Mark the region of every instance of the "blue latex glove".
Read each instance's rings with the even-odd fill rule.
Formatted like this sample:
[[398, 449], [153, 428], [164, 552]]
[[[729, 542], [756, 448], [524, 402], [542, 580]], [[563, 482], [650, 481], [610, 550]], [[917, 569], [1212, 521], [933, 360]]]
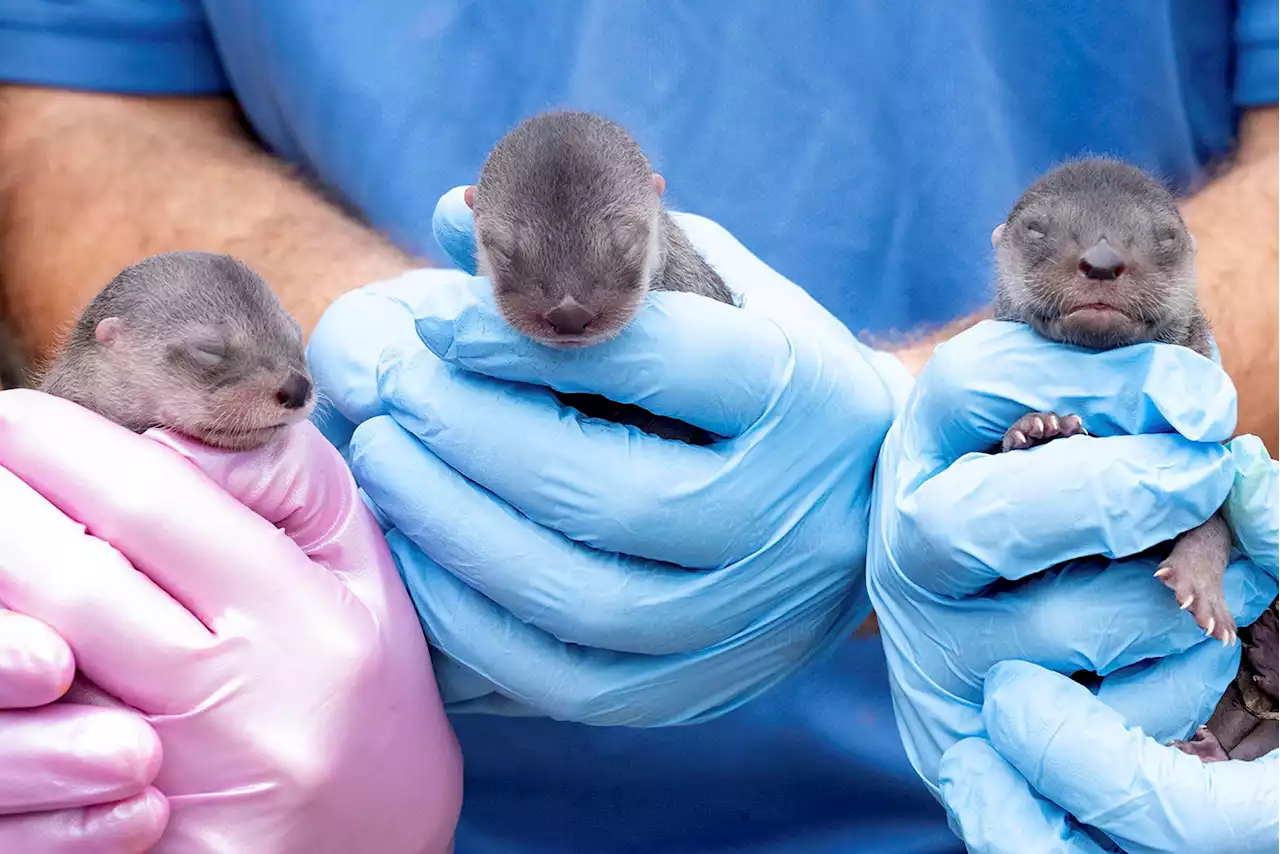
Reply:
[[1206, 764], [1127, 725], [1122, 716], [1078, 683], [1028, 662], [1008, 662], [995, 666], [989, 675], [983, 715], [989, 739], [969, 738], [950, 749], [942, 761], [941, 791], [952, 818], [971, 854], [1022, 854], [1026, 852], [1097, 854], [1115, 847], [1088, 834], [1081, 821], [1106, 833], [1128, 854], [1272, 854], [1280, 844], [1279, 754], [1276, 750], [1253, 762], [1229, 761]]
[[[687, 294], [655, 293], [620, 338], [585, 350], [561, 351], [533, 343], [507, 328], [493, 305], [488, 280], [455, 271], [422, 271], [348, 295], [329, 309], [312, 337], [309, 360], [329, 403], [319, 420], [336, 444], [350, 437], [349, 458], [358, 481], [388, 528], [389, 541], [433, 645], [444, 653], [436, 673], [449, 710], [550, 717], [593, 724], [651, 726], [701, 721], [745, 703], [847, 636], [869, 611], [863, 583], [867, 519], [875, 454], [911, 381], [897, 361], [865, 347], [803, 291], [760, 262], [718, 225], [699, 217], [680, 216], [678, 221], [743, 302], [741, 309]], [[696, 425], [726, 439], [707, 448], [663, 441], [630, 427], [586, 419], [559, 403], [550, 390], [596, 393]], [[472, 269], [471, 215], [458, 188], [440, 200], [435, 221], [437, 238], [461, 266]]]
[[[947, 749], [966, 737], [983, 735], [983, 683], [990, 667], [1003, 660], [1027, 660], [1063, 674], [1085, 669], [1105, 675], [1098, 697], [1162, 742], [1187, 736], [1208, 717], [1238, 667], [1239, 649], [1210, 641], [1154, 575], [1159, 559], [1139, 553], [1203, 522], [1224, 503], [1237, 469], [1225, 442], [1235, 425], [1236, 392], [1219, 366], [1185, 348], [1153, 343], [1098, 353], [1049, 342], [1024, 325], [990, 321], [978, 325], [936, 349], [882, 448], [873, 511], [867, 578], [886, 650], [900, 733], [915, 769], [936, 792], [939, 760]], [[1090, 435], [1058, 440], [1028, 451], [988, 455], [1015, 419], [1033, 410], [1080, 414]], [[1277, 579], [1247, 560], [1236, 558], [1226, 574], [1226, 598], [1240, 625], [1250, 624], [1277, 595]]]
[[[941, 763], [940, 784], [943, 798], [970, 851], [976, 854], [1020, 854], [1027, 851], [1092, 853], [1106, 850], [1076, 823], [1077, 819], [1102, 831], [1131, 854], [1187, 852], [1241, 854], [1274, 853], [1280, 843], [1280, 750], [1252, 762], [1231, 761], [1205, 764], [1130, 727], [1121, 715], [1070, 679], [1022, 661], [996, 664], [987, 677], [982, 715], [988, 738], [966, 739], [947, 751]], [[1280, 468], [1257, 437], [1244, 436], [1230, 443], [1237, 471], [1226, 509], [1239, 546], [1259, 567], [1275, 578], [1280, 554]]]

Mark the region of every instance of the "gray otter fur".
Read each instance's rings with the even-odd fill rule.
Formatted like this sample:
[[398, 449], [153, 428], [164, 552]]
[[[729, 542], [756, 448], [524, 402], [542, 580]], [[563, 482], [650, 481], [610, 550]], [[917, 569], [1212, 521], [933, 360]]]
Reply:
[[256, 272], [230, 256], [203, 252], [172, 252], [150, 257], [122, 270], [85, 308], [39, 386], [41, 391], [70, 400], [138, 433], [153, 427], [169, 428], [218, 447], [243, 451], [260, 446], [282, 428], [306, 419], [314, 404], [313, 385], [306, 366], [301, 330]]
[[[1212, 352], [1208, 323], [1198, 303], [1195, 274], [1195, 242], [1180, 214], [1175, 199], [1161, 183], [1137, 168], [1111, 159], [1097, 158], [1068, 162], [1048, 172], [1029, 187], [993, 235], [997, 259], [995, 318], [1026, 323], [1053, 340], [1102, 351], [1152, 340], [1187, 347], [1209, 358]], [[1242, 656], [1240, 677], [1226, 694], [1210, 722], [1191, 742], [1176, 742], [1181, 749], [1206, 759], [1255, 758], [1277, 747], [1275, 670], [1272, 664], [1270, 681], [1259, 677], [1257, 650], [1276, 656], [1275, 605], [1248, 633], [1249, 654]], [[1224, 598], [1223, 576], [1230, 557], [1231, 533], [1217, 512], [1208, 521], [1176, 538], [1156, 573], [1205, 631], [1227, 644], [1235, 641], [1236, 625]], [[1009, 428], [1000, 447], [1005, 452], [1028, 448], [1053, 439], [1086, 433], [1079, 417], [1073, 414], [1029, 413]], [[1254, 700], [1248, 708], [1240, 697], [1241, 687]]]
[[[478, 270], [491, 278], [496, 303], [504, 319], [516, 330], [545, 345], [568, 348], [590, 346], [618, 335], [632, 319], [649, 290], [689, 292], [734, 305], [734, 297], [715, 270], [699, 255], [659, 201], [662, 185], [636, 141], [616, 123], [587, 112], [555, 111], [529, 118], [504, 137], [491, 152], [469, 199], [474, 211]], [[627, 423], [664, 437], [702, 443], [711, 439], [696, 428], [593, 395], [562, 395], [562, 399], [589, 416]]]

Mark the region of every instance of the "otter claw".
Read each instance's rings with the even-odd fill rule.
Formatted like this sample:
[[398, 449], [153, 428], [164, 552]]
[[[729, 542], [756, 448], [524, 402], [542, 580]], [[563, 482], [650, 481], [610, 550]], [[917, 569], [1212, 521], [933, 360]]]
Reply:
[[1186, 610], [1191, 607], [1195, 600], [1195, 595], [1193, 594], [1187, 598], [1184, 602], [1180, 604], [1180, 610]]

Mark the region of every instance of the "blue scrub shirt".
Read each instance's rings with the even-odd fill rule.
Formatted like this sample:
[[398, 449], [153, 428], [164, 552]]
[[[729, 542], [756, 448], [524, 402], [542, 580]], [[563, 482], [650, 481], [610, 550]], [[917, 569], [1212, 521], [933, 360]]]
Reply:
[[[1229, 151], [1240, 108], [1277, 102], [1276, 0], [1116, 0], [1112, 2], [977, 0], [963, 2], [582, 0], [376, 0], [353, 4], [308, 0], [0, 0], [0, 80], [130, 93], [191, 94], [233, 91], [266, 146], [303, 169], [408, 249], [443, 260], [430, 232], [432, 208], [443, 190], [474, 180], [489, 147], [519, 119], [550, 107], [586, 108], [613, 117], [631, 130], [666, 177], [670, 205], [716, 218], [772, 266], [802, 285], [854, 330], [882, 336], [950, 320], [989, 300], [989, 232], [1030, 179], [1064, 157], [1085, 153], [1115, 154], [1162, 175], [1181, 191], [1195, 190], [1210, 164]], [[542, 720], [454, 717], [466, 757], [466, 800], [457, 854], [560, 854], [582, 852], [797, 854], [960, 851], [939, 808], [912, 774], [895, 731], [879, 642], [855, 640], [744, 708], [701, 726], [658, 730], [599, 729]]]

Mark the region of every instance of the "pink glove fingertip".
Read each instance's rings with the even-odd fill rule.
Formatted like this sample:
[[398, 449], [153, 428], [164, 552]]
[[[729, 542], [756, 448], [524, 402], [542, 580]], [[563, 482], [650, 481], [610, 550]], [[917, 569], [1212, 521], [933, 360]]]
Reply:
[[0, 610], [0, 709], [32, 708], [50, 703], [62, 696], [70, 686], [75, 672], [74, 657], [68, 644], [53, 630], [41, 622], [16, 612]]
[[154, 849], [164, 832], [169, 818], [168, 803], [162, 794], [154, 788], [149, 788], [135, 796], [118, 802], [83, 808], [0, 818], [0, 852], [37, 852], [44, 854], [142, 854]]

